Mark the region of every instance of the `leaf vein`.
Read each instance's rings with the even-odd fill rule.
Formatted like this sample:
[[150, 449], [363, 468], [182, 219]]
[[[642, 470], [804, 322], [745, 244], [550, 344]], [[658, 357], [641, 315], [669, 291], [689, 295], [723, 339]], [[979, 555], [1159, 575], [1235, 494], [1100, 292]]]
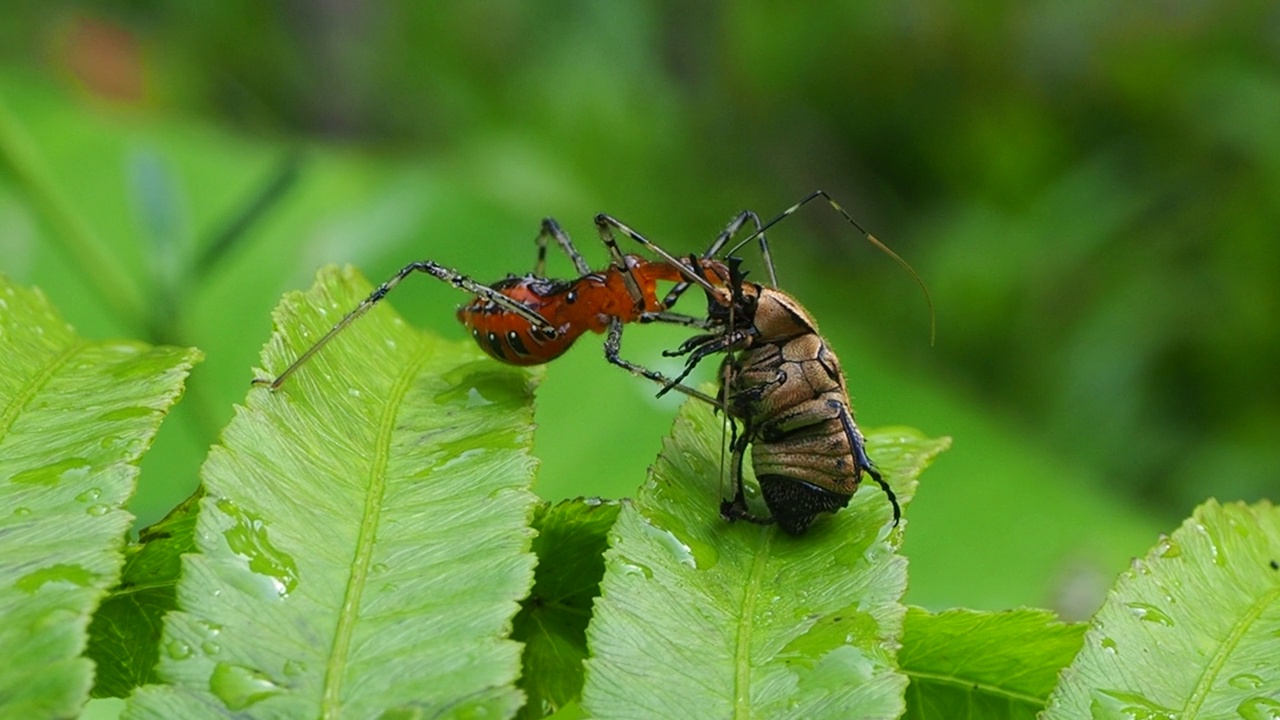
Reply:
[[[1045, 704], [1046, 698], [1036, 696], [983, 682], [968, 680], [959, 676], [925, 672], [903, 668], [901, 671], [913, 680], [912, 684], [916, 685], [914, 680], [918, 679], [961, 688], [970, 691], [977, 690], [995, 696], [1031, 704], [1042, 708]], [[971, 697], [973, 692], [966, 693]]]
[[350, 647], [371, 562], [387, 481], [386, 473], [390, 458], [391, 440], [399, 410], [413, 380], [419, 373], [428, 355], [425, 349], [421, 349], [405, 367], [388, 393], [375, 444], [375, 454], [370, 465], [369, 479], [352, 566], [339, 615], [333, 646], [327, 665], [322, 696], [321, 717], [328, 719], [340, 716], [342, 682]]
[[13, 397], [0, 417], [0, 438], [6, 436], [22, 410], [58, 370], [89, 344], [87, 340], [82, 340], [69, 346], [44, 367], [41, 371], [31, 378]]
[[768, 557], [772, 536], [772, 527], [765, 527], [760, 530], [763, 536], [762, 544], [755, 556], [751, 571], [746, 585], [736, 641], [735, 664], [736, 671], [734, 688], [735, 696], [734, 718], [750, 718], [752, 706], [750, 692], [751, 659], [750, 655], [755, 605]]
[[1229, 655], [1238, 645], [1244, 634], [1270, 605], [1280, 599], [1280, 585], [1262, 594], [1244, 615], [1220, 645], [1197, 682], [1184, 708], [1184, 717], [1192, 718], [1196, 717], [1208, 694], [1226, 662]]

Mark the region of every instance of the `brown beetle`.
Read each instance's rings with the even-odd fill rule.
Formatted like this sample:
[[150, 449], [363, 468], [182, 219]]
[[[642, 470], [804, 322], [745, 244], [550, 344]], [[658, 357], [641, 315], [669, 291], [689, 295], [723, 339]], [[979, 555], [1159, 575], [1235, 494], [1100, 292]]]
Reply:
[[[895, 526], [901, 513], [896, 497], [867, 456], [863, 437], [857, 427], [838, 359], [827, 346], [810, 314], [792, 297], [776, 289], [745, 281], [738, 258], [729, 258], [730, 288], [708, 291], [709, 317], [722, 331], [694, 336], [668, 355], [688, 355], [685, 372], [672, 383], [679, 381], [706, 356], [719, 352], [728, 353], [720, 368], [719, 405], [744, 426], [731, 439], [734, 498], [721, 504], [721, 513], [726, 519], [778, 524], [788, 534], [801, 535], [818, 514], [845, 508], [866, 473], [885, 491], [892, 505]], [[749, 445], [758, 486], [773, 517], [754, 516], [746, 507], [741, 462]]]

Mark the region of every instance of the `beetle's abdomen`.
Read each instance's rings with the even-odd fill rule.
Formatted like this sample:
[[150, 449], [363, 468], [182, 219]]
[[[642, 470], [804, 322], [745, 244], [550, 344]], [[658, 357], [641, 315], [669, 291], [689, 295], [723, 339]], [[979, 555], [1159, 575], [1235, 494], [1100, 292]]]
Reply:
[[833, 512], [847, 505], [851, 496], [829, 490], [791, 477], [769, 474], [757, 475], [762, 494], [778, 525], [786, 532], [792, 535], [803, 534], [817, 515], [824, 512]]

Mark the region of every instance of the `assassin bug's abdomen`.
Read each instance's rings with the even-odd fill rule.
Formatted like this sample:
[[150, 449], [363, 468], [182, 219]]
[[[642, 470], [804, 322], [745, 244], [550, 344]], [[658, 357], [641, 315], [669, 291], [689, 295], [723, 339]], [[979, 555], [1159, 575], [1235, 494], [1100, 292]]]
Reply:
[[[512, 276], [488, 286], [540, 316], [553, 329], [552, 333], [487, 297], [477, 296], [457, 309], [457, 317], [482, 349], [493, 358], [514, 365], [536, 365], [556, 359], [570, 348], [585, 332], [604, 333], [614, 320], [624, 323], [638, 322], [643, 316], [661, 313], [667, 309], [666, 303], [657, 297], [657, 281], [678, 282], [685, 279], [682, 271], [666, 261], [654, 261], [634, 255], [625, 255], [625, 269], [612, 266], [601, 272], [591, 272], [571, 281], [547, 279], [534, 274]], [[713, 277], [719, 262], [712, 260], [699, 260], [702, 275]], [[632, 296], [628, 280], [633, 281], [638, 295]]]

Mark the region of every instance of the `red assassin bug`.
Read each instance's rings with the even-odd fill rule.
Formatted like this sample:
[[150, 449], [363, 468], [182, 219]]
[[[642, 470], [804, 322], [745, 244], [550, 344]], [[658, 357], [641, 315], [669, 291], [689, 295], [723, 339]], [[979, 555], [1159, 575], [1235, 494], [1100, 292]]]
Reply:
[[[767, 257], [767, 249], [758, 215], [745, 211], [733, 219], [702, 256], [679, 260], [609, 215], [599, 214], [594, 220], [612, 263], [601, 272], [593, 272], [556, 221], [547, 217], [537, 238], [538, 254], [533, 272], [522, 276], [512, 275], [491, 285], [483, 285], [458, 272], [428, 260], [410, 263], [382, 284], [273, 380], [255, 379], [254, 385], [265, 385], [274, 390], [342, 330], [372, 308], [409, 275], [420, 271], [475, 295], [471, 301], [459, 307], [456, 315], [485, 353], [509, 364], [530, 365], [548, 362], [562, 355], [584, 332], [608, 333], [604, 349], [607, 360], [633, 373], [665, 385], [669, 382], [661, 375], [619, 357], [622, 325], [632, 322], [664, 322], [708, 329], [707, 320], [668, 311], [692, 282], [707, 290], [728, 280], [728, 268], [712, 257], [749, 222], [753, 223]], [[581, 275], [571, 281], [544, 277], [548, 239], [554, 238]], [[657, 254], [657, 260], [621, 253], [612, 234], [614, 228]], [[657, 298], [656, 283], [660, 280], [679, 283], [662, 299]], [[704, 393], [682, 386], [676, 389], [710, 402], [715, 401]]]

